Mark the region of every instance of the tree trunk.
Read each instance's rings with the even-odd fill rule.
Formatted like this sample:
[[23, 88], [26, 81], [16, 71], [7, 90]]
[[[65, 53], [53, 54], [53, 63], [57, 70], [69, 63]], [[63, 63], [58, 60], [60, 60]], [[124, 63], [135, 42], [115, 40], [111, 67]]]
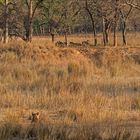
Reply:
[[103, 16], [103, 20], [102, 18], [103, 22], [102, 20], [103, 24], [102, 22], [103, 26], [102, 24], [103, 28], [103, 38], [104, 46], [108, 45], [109, 43], [109, 33], [111, 22], [106, 20]]
[[105, 32], [106, 42], [107, 46], [109, 43], [109, 33], [111, 25], [111, 22], [109, 20], [106, 24], [105, 28]]
[[89, 10], [88, 5], [88, 1], [86, 0], [85, 3], [86, 8], [85, 6], [85, 8], [87, 12], [88, 13], [92, 23], [93, 32], [94, 38], [94, 45], [97, 46], [97, 37], [96, 33], [95, 22], [91, 11]]
[[126, 34], [126, 23], [127, 22], [123, 21], [122, 26], [122, 35], [123, 41], [123, 45], [127, 45]]
[[106, 41], [106, 45], [110, 44], [109, 43], [109, 29], [106, 29], [105, 32]]
[[68, 45], [68, 41], [67, 34], [67, 30], [65, 28], [65, 33], [64, 34], [65, 38], [65, 42], [66, 46]]
[[114, 29], [114, 33], [113, 38], [114, 36], [114, 41], [113, 45], [116, 46], [117, 46], [117, 35], [116, 31], [117, 29], [117, 24], [115, 20]]
[[93, 19], [92, 22], [93, 31], [94, 39], [94, 46], [97, 46], [97, 35], [96, 34], [95, 23]]
[[102, 24], [103, 32], [103, 41], [105, 47], [106, 45], [106, 35], [105, 30], [106, 32], [105, 27], [105, 20], [103, 16], [102, 20]]
[[8, 43], [8, 16], [7, 18], [8, 10], [8, 0], [5, 0], [5, 18], [4, 31], [4, 42], [5, 44]]
[[54, 40], [55, 34], [53, 33], [51, 33], [52, 43], [54, 43], [55, 39]]
[[115, 3], [115, 10], [114, 23], [114, 41], [113, 45], [115, 46], [119, 45], [117, 43], [117, 32], [116, 34], [117, 30], [117, 26], [118, 16], [118, 4], [119, 0], [116, 0]]
[[33, 1], [31, 0], [29, 2], [28, 16], [28, 25], [26, 33], [26, 37], [27, 41], [31, 42], [32, 40], [32, 18], [33, 8], [32, 10], [33, 6]]
[[3, 32], [0, 28], [0, 42], [2, 42]]

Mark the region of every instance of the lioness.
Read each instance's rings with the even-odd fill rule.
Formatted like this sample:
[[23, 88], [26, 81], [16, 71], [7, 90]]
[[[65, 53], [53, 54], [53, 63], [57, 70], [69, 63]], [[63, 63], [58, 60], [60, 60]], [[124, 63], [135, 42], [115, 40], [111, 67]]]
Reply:
[[38, 122], [40, 117], [40, 113], [38, 112], [34, 113], [32, 113], [32, 117], [31, 122], [34, 123]]

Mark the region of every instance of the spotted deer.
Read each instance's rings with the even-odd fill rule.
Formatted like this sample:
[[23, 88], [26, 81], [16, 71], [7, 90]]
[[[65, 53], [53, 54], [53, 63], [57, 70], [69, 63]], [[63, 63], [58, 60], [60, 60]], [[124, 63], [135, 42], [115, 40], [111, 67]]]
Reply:
[[90, 44], [89, 41], [90, 40], [85, 40], [87, 41], [83, 41], [82, 44], [84, 46], [88, 46]]
[[59, 41], [54, 44], [58, 47], [66, 47], [67, 46], [66, 42], [63, 42]]
[[79, 43], [70, 42], [69, 45], [69, 47], [81, 47], [82, 45], [83, 44]]

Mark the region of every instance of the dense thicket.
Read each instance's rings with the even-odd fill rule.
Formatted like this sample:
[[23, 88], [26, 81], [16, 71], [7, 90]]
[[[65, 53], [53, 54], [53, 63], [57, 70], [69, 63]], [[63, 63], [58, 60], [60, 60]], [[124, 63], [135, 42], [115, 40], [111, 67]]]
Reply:
[[82, 33], [93, 33], [94, 37], [94, 45], [97, 45], [97, 34], [102, 32], [103, 36], [103, 42], [106, 46], [109, 42], [109, 35], [108, 37], [109, 32], [113, 32], [114, 41], [114, 45], [117, 45], [117, 36], [116, 34], [118, 31], [122, 33], [123, 44], [125, 45], [127, 44], [126, 33], [128, 31], [140, 31], [140, 0], [0, 0], [0, 40], [2, 40], [2, 36], [5, 44], [8, 41], [7, 38], [13, 36], [21, 37], [23, 40], [30, 41], [32, 40], [32, 35], [46, 35], [50, 34], [52, 37], [52, 41], [54, 41], [54, 34], [61, 34], [65, 35], [65, 40], [67, 43], [67, 34]]

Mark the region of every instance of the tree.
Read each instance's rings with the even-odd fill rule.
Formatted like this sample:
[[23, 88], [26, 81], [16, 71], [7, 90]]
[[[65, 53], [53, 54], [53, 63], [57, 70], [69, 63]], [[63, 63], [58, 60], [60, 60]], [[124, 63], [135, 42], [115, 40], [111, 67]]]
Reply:
[[41, 8], [42, 6], [42, 14], [44, 19], [42, 20], [43, 22], [39, 24], [42, 26], [44, 26], [45, 25], [48, 31], [52, 38], [52, 42], [54, 42], [54, 40], [55, 34], [60, 33], [64, 35], [65, 39], [65, 44], [67, 45], [68, 43], [67, 34], [70, 27], [72, 26], [76, 19], [76, 15], [77, 15], [79, 11], [79, 6], [78, 8], [76, 4], [75, 6], [75, 0], [57, 0], [49, 1], [51, 0], [47, 0], [43, 2]]
[[133, 0], [125, 0], [126, 4], [133, 7], [134, 8], [138, 10], [140, 10], [140, 4], [136, 4], [139, 2], [135, 3], [134, 2]]
[[67, 35], [69, 31], [70, 28], [73, 27], [76, 22], [77, 22], [78, 16], [80, 12], [81, 8], [78, 3], [79, 2], [77, 2], [73, 0], [65, 0], [62, 4], [62, 15], [63, 15], [60, 25], [60, 29], [64, 34], [66, 47], [68, 43], [68, 39]]
[[97, 15], [100, 20], [101, 17], [102, 23], [102, 28], [103, 36], [103, 40], [104, 46], [108, 45], [109, 43], [109, 32], [111, 28], [113, 21], [113, 11], [111, 2], [108, 0], [104, 1], [102, 0], [98, 0], [96, 6], [97, 4]]
[[120, 0], [113, 0], [112, 2], [114, 15], [113, 28], [113, 45], [116, 46], [118, 45], [117, 38], [117, 30], [119, 18], [119, 10], [120, 6], [119, 8], [120, 4]]
[[8, 43], [8, 0], [1, 0], [0, 3], [2, 6], [4, 11], [3, 16], [4, 16], [3, 20], [4, 18], [4, 24], [3, 22], [4, 26], [4, 32], [3, 37], [4, 37], [3, 41], [5, 44]]
[[125, 8], [125, 6], [123, 3], [124, 7], [123, 5], [120, 9], [121, 23], [122, 33], [123, 45], [127, 45], [126, 33], [127, 21], [129, 17], [130, 13], [131, 14], [133, 8], [130, 4], [129, 7], [130, 8]]
[[95, 23], [95, 19], [94, 14], [96, 14], [92, 11], [96, 11], [95, 6], [96, 3], [92, 2], [94, 1], [85, 0], [85, 6], [84, 7], [88, 14], [92, 24], [94, 39], [94, 45], [97, 46], [97, 37]]
[[26, 36], [26, 41], [30, 41], [31, 43], [32, 39], [32, 33], [33, 19], [35, 15], [35, 13], [40, 4], [44, 1], [42, 0], [38, 0], [34, 2], [32, 1], [34, 0], [25, 0], [27, 7], [28, 12], [27, 13], [27, 22], [25, 21]]
[[41, 6], [42, 10], [41, 14], [42, 16], [42, 23], [41, 21], [40, 26], [46, 26], [46, 28], [51, 36], [52, 38], [52, 42], [54, 42], [55, 37], [55, 33], [56, 35], [58, 28], [59, 30], [59, 25], [62, 20], [62, 19], [64, 16], [62, 10], [62, 2], [64, 2], [64, 0], [60, 1], [61, 0], [57, 0], [49, 1], [51, 0], [47, 0], [43, 2]]
[[0, 36], [3, 36], [4, 43], [8, 43], [8, 36], [17, 36], [21, 38], [26, 41], [32, 41], [32, 35], [48, 35], [48, 32], [52, 37], [52, 41], [55, 42], [55, 34], [59, 34], [64, 35], [66, 46], [68, 43], [68, 39], [67, 35], [71, 33], [87, 33], [92, 32], [93, 36], [94, 44], [96, 46], [98, 42], [97, 33], [102, 33], [103, 37], [103, 42], [104, 46], [109, 45], [109, 34], [112, 30], [114, 40], [113, 43], [114, 46], [117, 46], [117, 32], [120, 31], [122, 32], [123, 45], [127, 45], [127, 40], [126, 35], [127, 29], [131, 30], [136, 31], [140, 30], [139, 25], [139, 17], [140, 1], [138, 0], [79, 0], [17, 0], [0, 0]]
[[5, 23], [4, 26], [5, 24], [4, 33], [4, 43], [8, 43], [8, 15], [7, 17], [8, 13], [8, 0], [6, 0], [4, 1], [5, 9], [4, 7], [5, 19]]

